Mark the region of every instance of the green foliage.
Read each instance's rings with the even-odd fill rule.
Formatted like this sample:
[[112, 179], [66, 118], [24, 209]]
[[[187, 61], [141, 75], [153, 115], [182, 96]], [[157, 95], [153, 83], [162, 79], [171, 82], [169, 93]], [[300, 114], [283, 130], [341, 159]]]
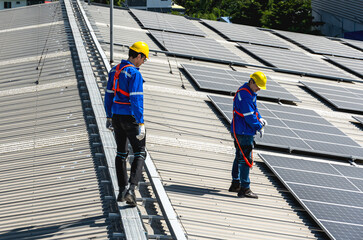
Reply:
[[213, 0], [175, 0], [176, 3], [184, 7], [185, 7], [187, 15], [194, 17], [214, 20], [224, 16], [230, 17], [232, 22], [247, 25], [292, 31], [310, 33], [313, 26], [318, 25], [313, 22], [313, 18], [311, 14], [311, 0]]

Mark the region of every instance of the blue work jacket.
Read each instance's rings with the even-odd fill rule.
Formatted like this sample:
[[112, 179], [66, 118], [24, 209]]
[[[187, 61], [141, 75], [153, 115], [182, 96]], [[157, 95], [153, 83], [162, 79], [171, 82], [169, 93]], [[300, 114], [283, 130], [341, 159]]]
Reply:
[[239, 135], [255, 135], [257, 131], [261, 130], [262, 126], [259, 120], [262, 117], [259, 112], [257, 106], [256, 97], [257, 99], [257, 94], [251, 90], [247, 83], [246, 83], [240, 87], [237, 92], [234, 98], [233, 105], [233, 119], [231, 125], [231, 130], [232, 134], [234, 133], [233, 128], [233, 121], [235, 125], [235, 133]]
[[[113, 114], [126, 115], [133, 115], [135, 118], [137, 123], [144, 123], [143, 92], [143, 79], [141, 74], [138, 67], [137, 69], [130, 61], [122, 60], [118, 70], [120, 70], [119, 77], [115, 79], [115, 77], [117, 66], [114, 66], [111, 70], [108, 75], [108, 81], [105, 96], [104, 105], [106, 113], [107, 118], [111, 118]], [[127, 65], [133, 65], [123, 68], [121, 68]]]

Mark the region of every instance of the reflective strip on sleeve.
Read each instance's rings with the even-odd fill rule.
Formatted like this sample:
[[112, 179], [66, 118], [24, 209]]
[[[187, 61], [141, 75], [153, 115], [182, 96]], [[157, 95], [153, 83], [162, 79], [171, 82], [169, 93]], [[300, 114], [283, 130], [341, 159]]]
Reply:
[[125, 73], [126, 76], [131, 77], [131, 74], [127, 72], [124, 70], [125, 71], [121, 71], [121, 73]]
[[106, 92], [109, 93], [114, 93], [114, 91], [112, 90], [108, 90], [107, 88]]
[[245, 117], [249, 115], [253, 115], [255, 113], [253, 112], [250, 112], [242, 114], [245, 116]]
[[238, 98], [240, 102], [242, 100], [240, 96], [240, 93], [238, 93]]
[[132, 92], [131, 91], [130, 96], [133, 95], [143, 95], [143, 92]]

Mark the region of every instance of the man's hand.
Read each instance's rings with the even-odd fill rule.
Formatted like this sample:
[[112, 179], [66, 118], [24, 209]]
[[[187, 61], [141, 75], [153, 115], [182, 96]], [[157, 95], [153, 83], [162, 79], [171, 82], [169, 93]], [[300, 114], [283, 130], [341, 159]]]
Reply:
[[259, 120], [262, 126], [264, 127], [268, 125], [267, 121], [263, 118], [260, 118]]
[[262, 127], [259, 132], [260, 132], [260, 138], [263, 138], [264, 132], [264, 127]]
[[145, 130], [145, 125], [143, 124], [139, 124], [139, 133], [136, 137], [137, 139], [141, 141], [143, 139], [144, 139], [146, 131]]
[[110, 130], [111, 131], [115, 130], [114, 129], [112, 125], [112, 118], [107, 118], [106, 123], [106, 128]]

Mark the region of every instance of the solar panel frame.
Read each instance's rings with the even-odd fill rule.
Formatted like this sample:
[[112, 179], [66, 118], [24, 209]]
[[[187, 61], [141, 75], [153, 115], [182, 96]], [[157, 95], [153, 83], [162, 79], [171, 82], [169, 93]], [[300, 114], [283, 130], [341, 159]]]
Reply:
[[273, 35], [268, 32], [261, 30], [258, 28], [250, 26], [230, 23], [218, 22], [219, 21], [205, 20], [203, 18], [202, 22], [206, 25], [222, 35], [228, 40], [236, 42], [250, 43], [267, 46], [274, 47], [284, 48], [289, 49], [289, 45], [282, 40], [273, 36]]
[[[275, 147], [281, 149], [286, 149], [292, 151], [304, 152], [309, 154], [329, 156], [345, 158], [353, 161], [357, 159], [363, 160], [363, 147], [350, 138], [341, 131], [312, 110], [270, 103], [258, 101], [258, 108], [260, 113], [270, 124], [266, 127], [263, 139], [256, 137], [255, 140], [256, 144], [260, 146]], [[232, 118], [233, 98], [224, 96], [208, 95], [213, 104], [222, 114], [231, 124]], [[284, 120], [280, 117], [286, 114], [296, 114], [300, 119]], [[304, 120], [317, 118], [312, 122], [307, 122]]]
[[[262, 153], [258, 154], [279, 179], [291, 193], [328, 235], [332, 239], [343, 239], [358, 240], [362, 236], [363, 230], [363, 207], [363, 192], [351, 182], [356, 178], [351, 178], [338, 171], [339, 168], [348, 168], [360, 173], [360, 180], [363, 181], [363, 168], [346, 165], [342, 165], [325, 162], [320, 162]], [[348, 232], [337, 231], [347, 226], [351, 227], [352, 231]], [[310, 165], [317, 166], [319, 168], [314, 168]], [[292, 164], [297, 163], [297, 168]], [[286, 179], [285, 173], [289, 173]], [[328, 169], [329, 173], [325, 170]]]
[[275, 71], [290, 73], [294, 74], [311, 76], [342, 81], [354, 81], [363, 82], [363, 80], [357, 79], [351, 77], [347, 74], [334, 68], [329, 62], [320, 61], [302, 52], [284, 49], [274, 48], [269, 48], [269, 47], [238, 43], [239, 46], [246, 52], [262, 62], [264, 64], [276, 68]]
[[344, 58], [340, 57], [330, 56], [325, 56], [325, 57], [336, 65], [342, 68], [346, 69], [351, 72], [360, 77], [363, 78], [363, 60], [355, 59]]
[[335, 107], [340, 110], [345, 110], [359, 112], [363, 112], [363, 90], [350, 88], [349, 87], [341, 86], [340, 87], [331, 85], [315, 83], [310, 82], [300, 81], [304, 86], [327, 101]]
[[179, 56], [192, 58], [209, 61], [241, 65], [245, 65], [246, 63], [243, 59], [236, 55], [220, 44], [214, 39], [181, 34], [168, 32], [164, 32], [153, 30], [149, 30], [150, 34], [158, 41], [160, 45], [164, 47], [170, 54]]
[[359, 50], [363, 51], [363, 41], [356, 40], [346, 39], [340, 39], [349, 45], [355, 47], [353, 48], [361, 49]]
[[323, 36], [319, 36], [307, 34], [277, 30], [273, 30], [276, 34], [297, 44], [303, 47], [309, 51], [313, 53], [324, 55], [328, 55], [345, 57], [350, 58], [363, 59], [363, 52], [360, 51], [343, 44], [342, 42], [336, 40], [332, 40], [327, 38]]
[[135, 9], [130, 9], [131, 13], [138, 19], [144, 28], [149, 29], [160, 30], [178, 33], [205, 37], [207, 35], [200, 29], [183, 16], [179, 16], [170, 14], [154, 12]]
[[[223, 92], [231, 94], [236, 92], [238, 88], [250, 79], [250, 73], [246, 72], [221, 69], [197, 65], [185, 64], [181, 65], [198, 86], [200, 89], [216, 91]], [[293, 102], [302, 102], [298, 98], [293, 95], [284, 88], [270, 77], [267, 75], [268, 81], [268, 86], [266, 90], [260, 91], [258, 96], [264, 98]]]

